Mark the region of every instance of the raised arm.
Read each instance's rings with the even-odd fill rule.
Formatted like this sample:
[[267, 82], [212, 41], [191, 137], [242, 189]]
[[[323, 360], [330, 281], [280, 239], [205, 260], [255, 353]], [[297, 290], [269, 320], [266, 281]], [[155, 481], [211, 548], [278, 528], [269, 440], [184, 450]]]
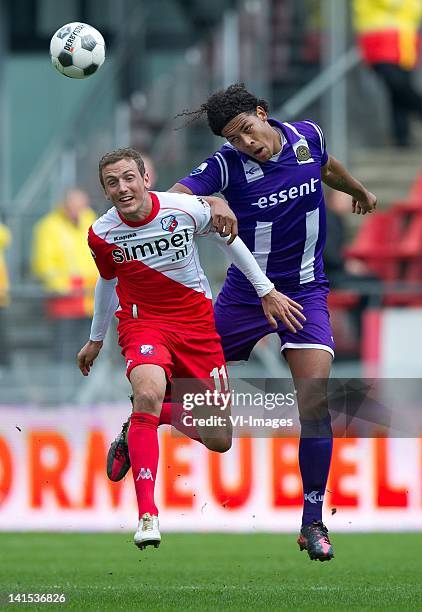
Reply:
[[232, 243], [215, 233], [209, 233], [206, 238], [214, 240], [225, 253], [233, 264], [245, 275], [254, 287], [258, 295], [261, 299], [264, 312], [269, 323], [276, 330], [278, 326], [276, 318], [280, 319], [290, 331], [294, 332], [298, 329], [302, 329], [302, 325], [298, 319], [305, 320], [302, 310], [302, 306], [276, 290], [273, 284], [262, 271], [252, 254], [240, 238], [238, 236]]
[[[228, 243], [231, 244], [238, 234], [238, 225], [236, 216], [223, 198], [215, 196], [204, 196], [200, 193], [195, 193], [194, 195], [200, 196], [209, 203], [211, 208], [212, 224], [216, 231], [223, 237], [230, 237]], [[190, 188], [180, 183], [176, 183], [167, 191], [175, 193], [183, 193], [193, 195], [193, 192]]]
[[173, 193], [184, 193], [189, 195], [193, 195], [193, 194], [192, 190], [188, 187], [180, 183], [176, 182], [173, 186], [168, 189], [168, 192]]
[[348, 194], [352, 196], [352, 212], [358, 214], [363, 214], [375, 212], [376, 208], [377, 200], [376, 196], [368, 190], [355, 178], [351, 175], [339, 160], [329, 154], [327, 163], [321, 169], [321, 177], [323, 182], [330, 187], [334, 189]]

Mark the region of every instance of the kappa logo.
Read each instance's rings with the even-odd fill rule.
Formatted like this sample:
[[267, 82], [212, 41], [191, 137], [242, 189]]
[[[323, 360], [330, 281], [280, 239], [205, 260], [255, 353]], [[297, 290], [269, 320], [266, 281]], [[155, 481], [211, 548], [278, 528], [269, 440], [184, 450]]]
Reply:
[[155, 347], [153, 345], [149, 345], [145, 344], [140, 346], [140, 353], [147, 356], [149, 355], [153, 355], [155, 351]]
[[135, 232], [133, 233], [132, 233], [120, 235], [115, 236], [113, 240], [116, 242], [122, 240], [127, 240], [133, 238], [137, 236], [137, 233]]
[[128, 369], [133, 362], [133, 360], [129, 359], [127, 362], [126, 369]]
[[324, 496], [325, 495], [318, 495], [318, 491], [312, 491], [309, 493], [305, 493], [304, 496], [305, 501], [309, 501], [310, 503], [315, 504], [318, 502], [323, 502]]
[[174, 231], [178, 226], [178, 222], [175, 216], [176, 215], [169, 215], [161, 219], [161, 223], [163, 230], [173, 233]]
[[154, 481], [150, 468], [146, 468], [146, 469], [142, 467], [140, 470], [136, 479], [136, 481], [139, 481], [141, 479], [145, 480], [150, 479], [153, 481]]

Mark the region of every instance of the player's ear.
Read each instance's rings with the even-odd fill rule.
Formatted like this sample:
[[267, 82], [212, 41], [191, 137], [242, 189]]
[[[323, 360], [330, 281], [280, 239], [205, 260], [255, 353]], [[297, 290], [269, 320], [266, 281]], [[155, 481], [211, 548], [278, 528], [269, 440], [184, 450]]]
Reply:
[[263, 121], [267, 121], [268, 116], [264, 108], [260, 106], [257, 106], [256, 113], [257, 117], [261, 120]]
[[149, 189], [151, 186], [151, 181], [149, 175], [147, 171], [145, 171], [144, 176], [144, 184], [147, 189]]

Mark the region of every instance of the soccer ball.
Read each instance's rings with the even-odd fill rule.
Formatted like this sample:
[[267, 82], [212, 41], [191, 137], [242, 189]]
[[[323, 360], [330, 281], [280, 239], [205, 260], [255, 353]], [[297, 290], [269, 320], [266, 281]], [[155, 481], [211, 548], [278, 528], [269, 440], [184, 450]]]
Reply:
[[50, 45], [50, 55], [53, 66], [62, 74], [68, 77], [82, 79], [94, 74], [103, 63], [105, 59], [105, 43], [103, 38], [99, 31], [87, 24], [78, 22], [73, 22], [60, 27], [52, 37]]

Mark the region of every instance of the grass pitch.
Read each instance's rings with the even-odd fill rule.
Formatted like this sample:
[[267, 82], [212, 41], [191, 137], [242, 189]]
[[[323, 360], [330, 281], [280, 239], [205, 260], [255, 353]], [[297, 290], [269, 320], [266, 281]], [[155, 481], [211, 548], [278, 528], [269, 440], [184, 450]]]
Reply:
[[15, 533], [0, 535], [0, 589], [4, 606], [6, 593], [66, 593], [67, 604], [12, 604], [4, 607], [43, 610], [174, 610], [183, 611], [192, 610], [314, 610], [379, 610], [422, 609], [422, 533], [414, 534], [332, 535], [336, 558], [329, 562], [310, 561], [306, 552], [300, 553], [293, 535], [259, 534], [164, 534], [160, 549], [149, 548], [141, 552], [132, 544], [132, 534], [80, 534]]

